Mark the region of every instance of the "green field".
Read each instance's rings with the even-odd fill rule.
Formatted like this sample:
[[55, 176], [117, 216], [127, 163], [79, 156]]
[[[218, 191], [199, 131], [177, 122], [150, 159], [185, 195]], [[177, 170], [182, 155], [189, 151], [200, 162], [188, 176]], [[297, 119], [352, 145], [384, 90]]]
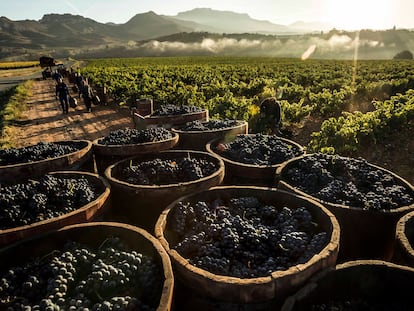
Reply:
[[40, 66], [40, 65], [39, 61], [22, 61], [18, 62], [0, 62], [0, 70], [18, 69], [25, 68], [29, 68], [33, 67]]
[[274, 96], [279, 100], [283, 110], [283, 123], [284, 127], [299, 126], [310, 118], [319, 118], [324, 120], [319, 131], [315, 131], [307, 147], [311, 151], [321, 151], [351, 154], [359, 149], [361, 141], [375, 141], [391, 132], [413, 127], [414, 105], [414, 61], [361, 61], [309, 60], [245, 57], [178, 57], [170, 58], [102, 59], [89, 61], [87, 66], [82, 68], [82, 72], [94, 85], [105, 85], [111, 96], [120, 103], [132, 103], [138, 98], [148, 97], [153, 98], [155, 107], [165, 104], [182, 104], [199, 106], [208, 109], [211, 117], [220, 118], [243, 119], [248, 121], [251, 132], [269, 132], [268, 125], [256, 121], [260, 118], [258, 105], [265, 97]]

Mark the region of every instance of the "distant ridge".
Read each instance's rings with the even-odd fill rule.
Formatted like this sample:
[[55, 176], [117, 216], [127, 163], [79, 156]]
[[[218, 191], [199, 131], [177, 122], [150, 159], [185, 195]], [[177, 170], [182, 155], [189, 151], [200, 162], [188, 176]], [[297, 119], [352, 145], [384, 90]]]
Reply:
[[298, 30], [314, 32], [319, 31], [328, 31], [334, 28], [334, 26], [328, 23], [324, 23], [316, 21], [312, 22], [297, 21], [297, 22], [288, 25], [290, 28]]
[[282, 33], [292, 33], [295, 31], [283, 25], [274, 24], [268, 21], [257, 20], [252, 18], [247, 14], [243, 13], [237, 13], [230, 11], [220, 11], [207, 8], [196, 8], [192, 10], [178, 13], [175, 18], [182, 20], [193, 21], [208, 27], [204, 31], [216, 30], [216, 32], [229, 33], [250, 33], [248, 32], [259, 33], [275, 34]]
[[[83, 58], [106, 57], [178, 56], [201, 55], [292, 57], [302, 57], [303, 53], [311, 51], [310, 56], [316, 58], [329, 58], [352, 59], [354, 55], [356, 32], [331, 29], [329, 25], [318, 22], [297, 22], [286, 26], [252, 18], [247, 14], [215, 10], [207, 8], [198, 8], [171, 16], [159, 15], [152, 11], [136, 14], [125, 23], [119, 24], [98, 22], [80, 15], [64, 14], [46, 14], [39, 20], [26, 20], [14, 21], [4, 16], [0, 17], [0, 60], [33, 60], [44, 54], [65, 57], [78, 57]], [[380, 31], [368, 30], [360, 30], [358, 34], [359, 46], [358, 55], [360, 59], [390, 59], [403, 50], [414, 50], [414, 32], [404, 29], [392, 29]]]
[[250, 18], [247, 14], [243, 14], [226, 11], [220, 11], [204, 8], [200, 8], [189, 11], [182, 12], [175, 16], [167, 16], [159, 15], [152, 11], [137, 14], [124, 24], [106, 23], [101, 23], [79, 15], [65, 14], [45, 14], [39, 21], [29, 20], [13, 21], [4, 16], [0, 18], [0, 41], [4, 47], [16, 47], [37, 48], [42, 46], [55, 47], [72, 47], [76, 48], [97, 45], [118, 43], [132, 40], [136, 41], [143, 40], [185, 32], [197, 32], [202, 31], [220, 33], [248, 33], [279, 34], [298, 33], [286, 26], [273, 24], [267, 21], [261, 21]]

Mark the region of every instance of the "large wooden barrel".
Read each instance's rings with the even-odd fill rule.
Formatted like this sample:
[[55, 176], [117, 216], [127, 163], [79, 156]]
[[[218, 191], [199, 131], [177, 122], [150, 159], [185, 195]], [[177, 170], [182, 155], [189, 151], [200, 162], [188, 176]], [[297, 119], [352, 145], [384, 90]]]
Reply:
[[[277, 187], [294, 193], [300, 195], [315, 199], [329, 209], [337, 218], [341, 227], [341, 242], [338, 260], [340, 262], [362, 259], [369, 259], [392, 260], [395, 244], [395, 233], [397, 221], [404, 215], [414, 209], [414, 204], [393, 209], [387, 210], [377, 210], [365, 209], [362, 207], [355, 207], [322, 200], [302, 191], [287, 181], [286, 180], [286, 173], [288, 169], [295, 167], [296, 163], [313, 155], [309, 154], [296, 159], [292, 159], [284, 163], [277, 169], [276, 173], [278, 181]], [[376, 165], [367, 163], [372, 169], [379, 170], [393, 177], [397, 185], [404, 187], [414, 196], [414, 187], [405, 180], [394, 173]]]
[[393, 260], [398, 263], [409, 266], [414, 267], [414, 211], [412, 211], [403, 216], [397, 223], [396, 228], [396, 239], [395, 250]]
[[[180, 310], [222, 310], [214, 305], [222, 305], [233, 306], [234, 310], [269, 310], [270, 306], [276, 306], [282, 302], [284, 298], [297, 290], [315, 273], [322, 270], [335, 265], [338, 251], [339, 239], [339, 226], [334, 216], [320, 204], [313, 200], [275, 189], [250, 186], [220, 186], [179, 198], [165, 209], [158, 219], [154, 233], [170, 256], [173, 266], [176, 281], [183, 285], [181, 300], [176, 303]], [[266, 206], [285, 206], [292, 209], [304, 207], [312, 214], [312, 218], [320, 230], [327, 233], [327, 242], [321, 251], [303, 263], [291, 266], [285, 270], [274, 271], [265, 276], [249, 278], [242, 278], [216, 274], [193, 265], [177, 251], [173, 248], [179, 243], [178, 233], [172, 228], [172, 222], [177, 206], [193, 206], [199, 202], [218, 202], [218, 208], [233, 198], [255, 196]], [[196, 300], [189, 299], [197, 296]], [[199, 298], [204, 296], [204, 300]]]
[[[234, 141], [234, 137], [229, 140], [217, 139], [211, 141], [207, 143], [206, 148], [208, 152], [217, 156], [222, 159], [225, 164], [226, 172], [224, 184], [231, 185], [244, 185], [267, 186], [273, 186], [275, 179], [275, 174], [276, 170], [283, 162], [266, 165], [261, 165], [249, 164], [235, 161], [223, 155], [218, 149], [219, 145]], [[281, 137], [277, 137], [281, 142], [298, 149], [297, 156], [304, 154], [304, 148], [294, 141]], [[247, 134], [247, 136], [253, 136], [258, 134]]]
[[83, 170], [82, 168], [89, 165], [93, 161], [92, 142], [85, 140], [72, 140], [68, 141], [61, 141], [53, 142], [54, 144], [67, 145], [77, 145], [77, 151], [53, 158], [36, 161], [0, 166], [0, 182], [14, 182], [19, 180], [23, 180], [27, 178], [36, 177], [43, 175], [48, 172], [66, 170]]
[[414, 302], [412, 298], [412, 292], [410, 284], [414, 283], [414, 269], [409, 267], [394, 264], [389, 262], [374, 260], [361, 260], [348, 262], [339, 265], [334, 269], [322, 272], [314, 277], [300, 290], [286, 300], [281, 310], [288, 311], [329, 310], [398, 310], [403, 311], [414, 310]]
[[[105, 172], [105, 175], [112, 187], [112, 206], [110, 216], [111, 220], [121, 221], [139, 226], [153, 233], [155, 224], [159, 216], [166, 206], [176, 199], [187, 194], [207, 189], [214, 186], [220, 185], [224, 177], [224, 164], [220, 159], [208, 153], [204, 152], [188, 150], [170, 150], [157, 153], [144, 154], [120, 161], [108, 167]], [[208, 176], [191, 181], [178, 182], [170, 184], [156, 185], [133, 184], [122, 178], [122, 171], [128, 166], [155, 159], [167, 160], [174, 159], [178, 157], [188, 157], [201, 159], [209, 161], [215, 164], [217, 168], [215, 172]]]
[[93, 149], [94, 157], [98, 173], [103, 175], [107, 167], [117, 162], [126, 158], [141, 154], [148, 153], [154, 153], [170, 149], [174, 147], [178, 143], [179, 139], [179, 135], [177, 133], [173, 133], [173, 137], [171, 138], [153, 142], [148, 142], [136, 144], [111, 145], [107, 145], [100, 143], [103, 137], [93, 140]]
[[[98, 249], [110, 238], [114, 237], [118, 238], [131, 250], [147, 256], [153, 260], [160, 270], [161, 287], [156, 289], [159, 303], [156, 307], [156, 311], [168, 311], [172, 309], [172, 303], [174, 284], [171, 263], [168, 255], [158, 241], [151, 235], [143, 229], [126, 224], [109, 222], [92, 222], [88, 223], [69, 225], [56, 230], [51, 230], [39, 235], [33, 236], [17, 243], [11, 245], [0, 250], [0, 274], [8, 270], [10, 267], [24, 264], [29, 258], [45, 258], [58, 251], [62, 250], [64, 245], [69, 241], [81, 243], [93, 249]], [[129, 295], [133, 297], [140, 294], [136, 292], [130, 292]], [[78, 276], [74, 276], [75, 280]]]
[[248, 134], [248, 122], [241, 120], [237, 120], [237, 124], [226, 128], [199, 131], [191, 130], [184, 130], [181, 128], [172, 128], [171, 130], [179, 135], [179, 140], [176, 148], [181, 149], [196, 150], [205, 151], [207, 143], [215, 139], [222, 139], [229, 140], [233, 139], [235, 135], [242, 134]]
[[96, 190], [99, 195], [95, 200], [73, 211], [60, 216], [26, 225], [8, 229], [0, 230], [0, 247], [10, 244], [13, 242], [24, 239], [43, 232], [60, 228], [64, 226], [74, 224], [86, 222], [103, 217], [103, 215], [110, 206], [110, 185], [105, 179], [93, 173], [76, 171], [59, 171], [57, 172], [51, 172], [50, 175], [60, 176], [67, 178], [87, 178], [96, 188]]
[[134, 123], [136, 128], [154, 127], [158, 127], [171, 128], [175, 126], [179, 126], [189, 122], [197, 120], [202, 121], [209, 121], [209, 115], [208, 110], [201, 110], [203, 111], [182, 114], [161, 116], [152, 115], [144, 116], [134, 114], [133, 119], [134, 117]]

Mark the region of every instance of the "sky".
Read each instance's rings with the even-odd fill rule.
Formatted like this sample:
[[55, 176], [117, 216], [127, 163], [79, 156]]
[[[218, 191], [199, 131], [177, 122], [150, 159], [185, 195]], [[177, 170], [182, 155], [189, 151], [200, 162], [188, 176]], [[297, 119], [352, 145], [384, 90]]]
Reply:
[[287, 25], [299, 21], [312, 22], [317, 21], [331, 24], [334, 28], [347, 30], [366, 29], [389, 29], [395, 26], [399, 28], [414, 28], [414, 0], [408, 0], [278, 0], [211, 0], [207, 1], [201, 0], [180, 0], [176, 1], [166, 0], [17, 0], [7, 1], [1, 0], [0, 5], [0, 16], [5, 16], [12, 20], [40, 20], [44, 14], [55, 13], [61, 14], [66, 13], [81, 15], [102, 22], [125, 23], [136, 14], [151, 11], [161, 15], [169, 15], [173, 16], [180, 12], [186, 11], [196, 8], [210, 8], [223, 11], [232, 11], [240, 13], [247, 13], [250, 17], [261, 20], [267, 20], [273, 23]]

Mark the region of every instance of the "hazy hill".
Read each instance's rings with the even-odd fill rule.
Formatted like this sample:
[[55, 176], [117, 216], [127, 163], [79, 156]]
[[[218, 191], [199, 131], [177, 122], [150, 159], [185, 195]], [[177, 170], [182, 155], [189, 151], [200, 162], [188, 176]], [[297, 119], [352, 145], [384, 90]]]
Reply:
[[154, 38], [160, 36], [168, 35], [181, 32], [194, 31], [194, 28], [179, 21], [158, 15], [152, 11], [140, 14], [137, 14], [133, 17], [127, 22], [118, 26], [124, 36], [126, 36], [129, 38], [137, 40], [143, 39]]
[[73, 46], [98, 45], [106, 42], [105, 37], [112, 36], [111, 27], [81, 16], [68, 14], [48, 14], [38, 21], [29, 20], [19, 21], [12, 21], [6, 18], [0, 18], [0, 35], [2, 47], [23, 47], [30, 48], [45, 47], [54, 48], [52, 47]]
[[295, 29], [298, 31], [312, 32], [323, 31], [328, 31], [334, 28], [333, 25], [327, 23], [317, 22], [319, 21], [311, 22], [298, 21], [296, 22], [288, 25], [290, 28]]
[[273, 34], [293, 32], [286, 26], [273, 24], [269, 22], [255, 20], [244, 14], [206, 9], [194, 9], [194, 10], [181, 13], [176, 16], [162, 16], [151, 11], [144, 13], [137, 14], [124, 24], [101, 23], [79, 15], [65, 14], [45, 14], [40, 21], [31, 20], [13, 21], [5, 17], [0, 17], [0, 42], [2, 47], [7, 48], [23, 47], [28, 48], [55, 48], [59, 47], [72, 48], [81, 48], [118, 43], [143, 40], [185, 32], [198, 32], [203, 31], [221, 33], [269, 33]]
[[210, 31], [222, 33], [248, 33], [246, 32], [275, 34], [280, 33], [294, 33], [295, 31], [287, 26], [275, 24], [268, 21], [257, 20], [252, 18], [247, 14], [236, 13], [229, 11], [220, 11], [207, 8], [197, 8], [192, 10], [178, 13], [174, 18], [181, 20], [192, 21], [205, 26], [205, 29], [199, 29], [202, 31]]
[[78, 15], [64, 14], [47, 14], [39, 21], [31, 20], [13, 21], [5, 17], [0, 17], [0, 59], [7, 60], [35, 59], [44, 54], [52, 54], [57, 57], [130, 57], [153, 56], [216, 55], [241, 56], [300, 57], [305, 54], [313, 58], [325, 58], [352, 59], [355, 55], [355, 46], [358, 45], [358, 58], [363, 59], [390, 59], [403, 50], [414, 51], [414, 32], [409, 30], [391, 29], [382, 31], [362, 30], [358, 32], [349, 32], [337, 30], [321, 31], [323, 24], [298, 22], [287, 26], [273, 24], [269, 22], [252, 19], [246, 14], [208, 9], [195, 9], [180, 13], [176, 16], [165, 16], [150, 12], [137, 14], [124, 24], [102, 23]]

